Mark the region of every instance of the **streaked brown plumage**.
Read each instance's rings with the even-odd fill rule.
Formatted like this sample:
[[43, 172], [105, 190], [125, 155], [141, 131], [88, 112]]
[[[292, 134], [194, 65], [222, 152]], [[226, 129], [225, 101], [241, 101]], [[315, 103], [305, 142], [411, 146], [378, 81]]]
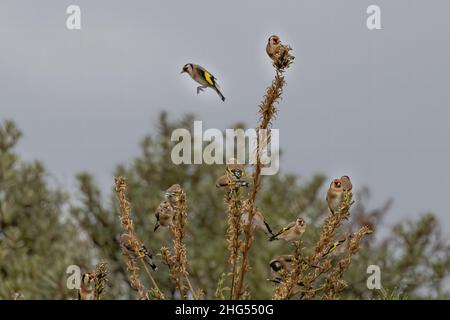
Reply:
[[165, 195], [165, 199], [169, 202], [174, 209], [180, 197], [183, 192], [183, 190], [179, 184], [173, 184], [173, 185], [169, 187], [166, 191]]
[[169, 202], [170, 201], [164, 200], [166, 201], [161, 202], [155, 211], [155, 214], [157, 221], [155, 225], [154, 230], [155, 231], [160, 227], [158, 226], [168, 227], [172, 221], [172, 219], [175, 213], [174, 210]]

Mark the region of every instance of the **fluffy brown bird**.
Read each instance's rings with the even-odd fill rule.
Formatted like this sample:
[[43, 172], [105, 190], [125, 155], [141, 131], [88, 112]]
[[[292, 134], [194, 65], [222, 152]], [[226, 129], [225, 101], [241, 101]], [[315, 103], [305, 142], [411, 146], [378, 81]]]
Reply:
[[178, 184], [174, 184], [166, 190], [165, 197], [165, 198], [170, 204], [174, 209], [176, 205], [179, 200], [180, 197], [183, 192], [183, 191], [180, 185]]
[[157, 221], [155, 225], [154, 230], [155, 232], [160, 226], [167, 227], [168, 227], [172, 221], [173, 217], [175, 213], [174, 210], [169, 202], [170, 201], [164, 200], [166, 201], [161, 202], [157, 208], [155, 212], [156, 219]]
[[146, 248], [142, 243], [138, 243], [138, 247], [136, 251], [134, 247], [133, 247], [131, 239], [129, 235], [125, 233], [121, 235], [120, 240], [121, 245], [125, 253], [132, 259], [136, 259], [142, 256], [144, 260], [153, 270], [157, 270], [157, 266], [153, 263], [152, 255]]
[[92, 273], [84, 273], [81, 278], [81, 281], [80, 288], [78, 291], [78, 299], [81, 300], [94, 300], [95, 298], [94, 289], [94, 285], [95, 275]]
[[266, 51], [269, 57], [274, 61], [276, 60], [276, 55], [280, 52], [281, 48], [281, 42], [279, 37], [275, 35], [273, 35], [269, 37], [266, 47]]
[[284, 240], [288, 242], [294, 241], [298, 240], [302, 236], [306, 229], [306, 225], [304, 219], [303, 219], [299, 217], [294, 221], [290, 223], [276, 234], [272, 236], [269, 240], [269, 241], [278, 240]]
[[343, 193], [344, 189], [343, 187], [342, 180], [340, 179], [334, 179], [331, 183], [327, 193], [326, 199], [328, 204], [329, 209], [332, 214], [334, 214], [339, 211], [343, 200]]

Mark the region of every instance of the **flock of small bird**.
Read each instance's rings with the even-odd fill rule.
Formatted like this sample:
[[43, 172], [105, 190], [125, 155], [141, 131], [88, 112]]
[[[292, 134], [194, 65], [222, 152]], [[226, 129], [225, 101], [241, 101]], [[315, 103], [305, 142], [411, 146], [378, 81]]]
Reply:
[[[252, 226], [264, 232], [268, 237], [268, 241], [281, 240], [292, 242], [299, 240], [306, 230], [306, 222], [302, 217], [298, 217], [275, 234], [273, 232], [260, 210], [256, 209], [252, 220]], [[158, 206], [155, 211], [156, 223], [154, 229], [154, 233], [161, 227], [170, 227], [176, 212], [176, 205], [183, 190], [179, 184], [175, 184], [167, 189], [164, 199]], [[227, 191], [234, 190], [244, 187], [249, 187], [249, 182], [245, 181], [245, 172], [244, 165], [236, 163], [233, 158], [226, 166], [226, 174], [217, 178], [216, 187]], [[222, 101], [226, 101], [216, 82], [217, 78], [199, 64], [188, 63], [183, 66], [181, 73], [187, 73], [202, 86], [197, 87], [197, 94], [208, 88], [212, 88], [218, 94]], [[334, 214], [340, 210], [344, 195], [344, 190], [351, 191], [352, 185], [349, 176], [343, 176], [332, 181], [328, 190], [326, 198], [330, 214]], [[126, 254], [133, 259], [141, 257], [153, 270], [157, 269], [151, 254], [142, 243], [138, 243], [139, 249], [136, 253], [131, 243], [131, 239], [128, 234], [121, 234], [120, 242]], [[294, 255], [281, 255], [270, 262], [272, 281], [278, 283], [282, 281], [281, 274], [292, 270], [294, 266]], [[82, 300], [94, 300], [94, 286], [95, 274], [86, 272], [82, 277], [78, 297]], [[269, 56], [274, 62], [281, 48], [281, 41], [278, 36], [273, 35], [267, 40], [266, 51]], [[324, 253], [323, 257], [337, 251], [341, 244], [348, 240], [350, 236], [337, 241]], [[248, 224], [249, 214], [247, 209], [241, 216], [242, 224]]]
[[[302, 217], [298, 217], [293, 221], [276, 233], [273, 232], [260, 210], [257, 208], [253, 217], [252, 225], [255, 229], [259, 229], [267, 235], [269, 241], [279, 240], [283, 240], [287, 242], [293, 242], [299, 240], [306, 230], [306, 225], [305, 221]], [[154, 233], [161, 227], [169, 227], [171, 224], [176, 214], [176, 207], [181, 195], [184, 191], [179, 184], [174, 184], [165, 191], [164, 200], [158, 205], [155, 211], [156, 223], [154, 229]], [[236, 190], [243, 187], [249, 187], [249, 182], [245, 181], [245, 170], [243, 164], [238, 164], [233, 160], [226, 165], [226, 174], [218, 178], [216, 182], [216, 187], [227, 191]], [[352, 184], [348, 176], [343, 176], [332, 181], [327, 192], [326, 198], [329, 212], [333, 215], [337, 213], [342, 205], [345, 190], [352, 191]], [[270, 269], [272, 278], [268, 280], [279, 284], [282, 280], [281, 275], [291, 271], [296, 263], [293, 255], [282, 255], [270, 261]], [[137, 252], [133, 248], [128, 234], [122, 234], [120, 238], [120, 242], [126, 254], [133, 259], [143, 257], [143, 261], [149, 265], [153, 270], [157, 269], [152, 255], [141, 242]], [[78, 297], [82, 300], [90, 300], [94, 299], [94, 285], [95, 275], [92, 273], [85, 273], [82, 276]], [[352, 238], [350, 234], [332, 244], [323, 255], [323, 257], [332, 254], [340, 254], [339, 248], [343, 248], [342, 244]], [[248, 209], [242, 215], [241, 219], [243, 224], [248, 224]]]
[[[197, 64], [188, 63], [183, 66], [181, 73], [188, 73], [191, 77], [194, 80], [202, 86], [197, 87], [197, 94], [198, 94], [207, 88], [211, 88], [217, 92], [222, 101], [225, 101], [225, 97], [220, 90], [216, 80], [218, 79], [203, 67]], [[266, 46], [266, 51], [269, 57], [274, 61], [281, 49], [281, 41], [279, 36], [273, 35], [269, 37]]]

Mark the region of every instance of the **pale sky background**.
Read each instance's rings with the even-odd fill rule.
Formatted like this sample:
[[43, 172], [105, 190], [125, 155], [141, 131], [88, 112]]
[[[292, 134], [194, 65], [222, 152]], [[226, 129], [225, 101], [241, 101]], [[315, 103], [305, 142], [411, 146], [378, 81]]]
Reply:
[[[276, 33], [294, 48], [295, 63], [286, 75], [288, 83], [274, 127], [280, 129], [281, 146], [284, 152], [280, 165], [282, 173], [294, 172], [307, 179], [320, 172], [332, 177], [348, 174], [353, 178], [355, 189], [368, 185], [372, 195], [370, 206], [375, 207], [391, 197], [395, 200], [384, 225], [430, 211], [440, 216], [445, 231], [450, 232], [450, 217], [448, 208], [450, 149], [450, 85], [450, 2], [409, 0], [295, 1], [142, 1], [43, 0], [37, 1], [1, 0], [0, 5], [0, 120], [14, 119], [25, 134], [17, 150], [26, 159], [41, 159], [64, 190], [74, 190], [74, 174], [84, 170], [93, 173], [102, 189], [109, 192], [113, 182], [112, 172], [117, 164], [126, 163], [139, 153], [139, 142], [146, 133], [153, 132], [160, 110], [167, 110], [173, 120], [185, 113], [196, 113], [196, 120], [204, 120], [204, 127], [224, 129], [240, 120], [254, 127], [258, 104], [274, 73], [264, 50], [267, 37]], [[212, 90], [196, 96], [196, 84], [185, 75], [180, 75], [181, 66], [188, 62], [200, 63], [216, 75], [227, 100], [223, 104]], [[82, 31], [66, 30], [66, 8], [71, 4], [80, 5], [82, 12]], [[382, 30], [370, 31], [366, 28], [366, 9], [371, 3], [381, 6]]]

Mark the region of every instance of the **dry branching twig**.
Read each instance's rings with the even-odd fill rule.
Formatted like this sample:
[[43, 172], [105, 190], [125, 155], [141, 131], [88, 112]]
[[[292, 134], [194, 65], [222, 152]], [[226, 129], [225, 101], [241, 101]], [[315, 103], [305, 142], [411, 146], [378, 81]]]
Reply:
[[[255, 205], [256, 197], [261, 181], [261, 171], [262, 167], [261, 158], [264, 148], [270, 141], [270, 126], [277, 113], [276, 105], [281, 98], [284, 86], [286, 82], [283, 74], [292, 63], [294, 58], [291, 54], [291, 47], [281, 44], [281, 48], [274, 60], [273, 66], [276, 70], [275, 78], [272, 83], [267, 89], [266, 93], [259, 107], [260, 121], [257, 131], [256, 162], [255, 170], [253, 174], [253, 182], [248, 201], [248, 223], [244, 225], [244, 230], [245, 240], [242, 249], [242, 256], [237, 283], [233, 291], [233, 299], [238, 299], [244, 294], [243, 289], [245, 275], [249, 268], [248, 258], [248, 254], [253, 242], [253, 233], [254, 229], [251, 226], [256, 209]], [[267, 130], [267, 136], [265, 141], [260, 141], [262, 136], [262, 132]]]
[[160, 252], [164, 264], [168, 265], [170, 277], [179, 290], [181, 299], [186, 299], [185, 288], [181, 277], [184, 277], [191, 293], [193, 299], [198, 300], [200, 294], [195, 291], [190, 280], [188, 269], [188, 263], [186, 246], [184, 242], [185, 236], [185, 227], [187, 220], [187, 211], [186, 194], [182, 189], [176, 196], [176, 200], [173, 208], [175, 212], [173, 220], [169, 227], [171, 233], [173, 238], [172, 242], [173, 244], [173, 252], [172, 254], [168, 248], [163, 247]]

